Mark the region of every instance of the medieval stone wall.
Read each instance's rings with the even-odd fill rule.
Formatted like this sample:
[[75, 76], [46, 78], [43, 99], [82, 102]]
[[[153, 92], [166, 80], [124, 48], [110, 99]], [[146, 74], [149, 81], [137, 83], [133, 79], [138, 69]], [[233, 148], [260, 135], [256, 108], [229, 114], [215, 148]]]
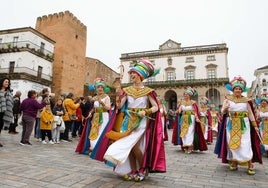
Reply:
[[86, 82], [86, 74], [85, 63], [86, 51], [87, 31], [87, 27], [76, 18], [73, 14], [68, 11], [58, 13], [46, 15], [37, 18], [36, 23], [35, 29], [54, 40], [56, 42], [55, 46], [53, 67], [52, 92], [58, 95], [68, 92], [73, 92], [77, 96], [83, 95], [84, 89], [84, 85]]

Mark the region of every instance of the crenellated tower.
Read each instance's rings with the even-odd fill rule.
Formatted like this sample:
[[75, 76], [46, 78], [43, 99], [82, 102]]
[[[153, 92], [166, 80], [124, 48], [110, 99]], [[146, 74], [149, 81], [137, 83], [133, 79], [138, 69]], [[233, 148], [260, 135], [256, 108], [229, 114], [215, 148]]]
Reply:
[[54, 56], [53, 74], [52, 85], [52, 90], [57, 96], [64, 93], [69, 92], [73, 92], [77, 96], [82, 96], [83, 94], [84, 85], [86, 82], [86, 76], [85, 63], [86, 51], [87, 31], [87, 27], [80, 21], [69, 11], [46, 15], [37, 18], [35, 29], [57, 42], [55, 43]]

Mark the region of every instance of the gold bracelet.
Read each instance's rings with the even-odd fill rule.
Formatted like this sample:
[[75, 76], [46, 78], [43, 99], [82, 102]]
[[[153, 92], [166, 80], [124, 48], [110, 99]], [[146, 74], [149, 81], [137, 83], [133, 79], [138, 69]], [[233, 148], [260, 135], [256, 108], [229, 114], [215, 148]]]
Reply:
[[256, 121], [253, 121], [251, 122], [253, 127], [257, 127], [257, 125]]
[[152, 110], [150, 109], [146, 109], [144, 110], [146, 115], [148, 116], [148, 115], [152, 114]]

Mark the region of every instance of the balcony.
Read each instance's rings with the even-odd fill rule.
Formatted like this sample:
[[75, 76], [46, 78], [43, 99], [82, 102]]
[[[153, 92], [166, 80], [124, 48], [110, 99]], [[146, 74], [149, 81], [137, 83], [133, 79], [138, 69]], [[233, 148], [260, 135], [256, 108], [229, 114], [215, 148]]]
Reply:
[[[192, 87], [197, 86], [215, 86], [224, 85], [228, 83], [229, 83], [229, 78], [216, 78], [212, 79], [203, 79], [185, 80], [176, 80], [162, 81], [158, 81], [144, 82], [145, 85], [152, 88], [163, 88], [178, 87], [178, 88], [190, 86]], [[122, 87], [124, 87], [132, 85], [132, 83], [125, 83], [127, 84], [122, 84]]]
[[7, 53], [15, 52], [28, 51], [42, 58], [47, 59], [47, 60], [52, 62], [54, 57], [54, 55], [52, 52], [45, 49], [42, 49], [41, 46], [39, 46], [29, 41], [19, 41], [21, 42], [12, 43], [14, 42], [6, 43], [0, 43], [0, 54]]
[[48, 86], [52, 84], [52, 76], [44, 74], [40, 74], [40, 76], [38, 76], [38, 72], [29, 68], [25, 67], [21, 67], [17, 68], [14, 68], [14, 71], [12, 72], [11, 73], [9, 68], [1, 68], [0, 71], [0, 77], [8, 77], [12, 80], [18, 79], [20, 80], [24, 80], [33, 81], [31, 82], [39, 83], [43, 85], [47, 85]]

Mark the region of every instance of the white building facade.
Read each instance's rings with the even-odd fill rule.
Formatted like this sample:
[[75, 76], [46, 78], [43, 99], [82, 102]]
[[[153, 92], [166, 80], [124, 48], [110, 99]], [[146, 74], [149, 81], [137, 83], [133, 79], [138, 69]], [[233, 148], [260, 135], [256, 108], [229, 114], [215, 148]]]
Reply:
[[200, 97], [205, 96], [209, 98], [214, 105], [220, 107], [224, 99], [224, 95], [229, 94], [225, 88], [225, 84], [229, 82], [228, 63], [227, 54], [228, 56], [228, 49], [225, 43], [219, 44], [185, 47], [181, 47], [181, 44], [169, 39], [159, 47], [159, 50], [146, 51], [121, 54], [121, 67], [126, 71], [121, 71], [122, 75], [122, 82], [124, 86], [130, 85], [130, 78], [128, 71], [140, 58], [144, 58], [150, 60], [156, 68], [161, 68], [160, 74], [156, 75], [154, 78], [150, 78], [144, 81], [146, 85], [155, 89], [159, 98], [164, 99], [167, 103], [167, 109], [176, 109], [177, 101], [183, 99], [183, 91], [188, 85], [194, 88], [198, 91], [198, 95], [194, 99], [198, 101]]
[[264, 67], [259, 68], [254, 71], [254, 76], [256, 77], [254, 81], [252, 83], [251, 90], [251, 94], [254, 100], [260, 97], [262, 93], [263, 92], [267, 92], [268, 90], [268, 66], [264, 66]]
[[22, 92], [22, 99], [27, 97], [28, 90], [35, 90], [38, 92], [45, 88], [51, 88], [52, 82], [53, 61], [54, 51], [54, 46], [55, 42], [41, 33], [34, 29], [30, 27], [23, 27], [25, 28], [20, 28], [5, 30], [0, 30], [0, 77], [9, 77], [11, 81], [11, 87], [14, 93], [19, 90]]

